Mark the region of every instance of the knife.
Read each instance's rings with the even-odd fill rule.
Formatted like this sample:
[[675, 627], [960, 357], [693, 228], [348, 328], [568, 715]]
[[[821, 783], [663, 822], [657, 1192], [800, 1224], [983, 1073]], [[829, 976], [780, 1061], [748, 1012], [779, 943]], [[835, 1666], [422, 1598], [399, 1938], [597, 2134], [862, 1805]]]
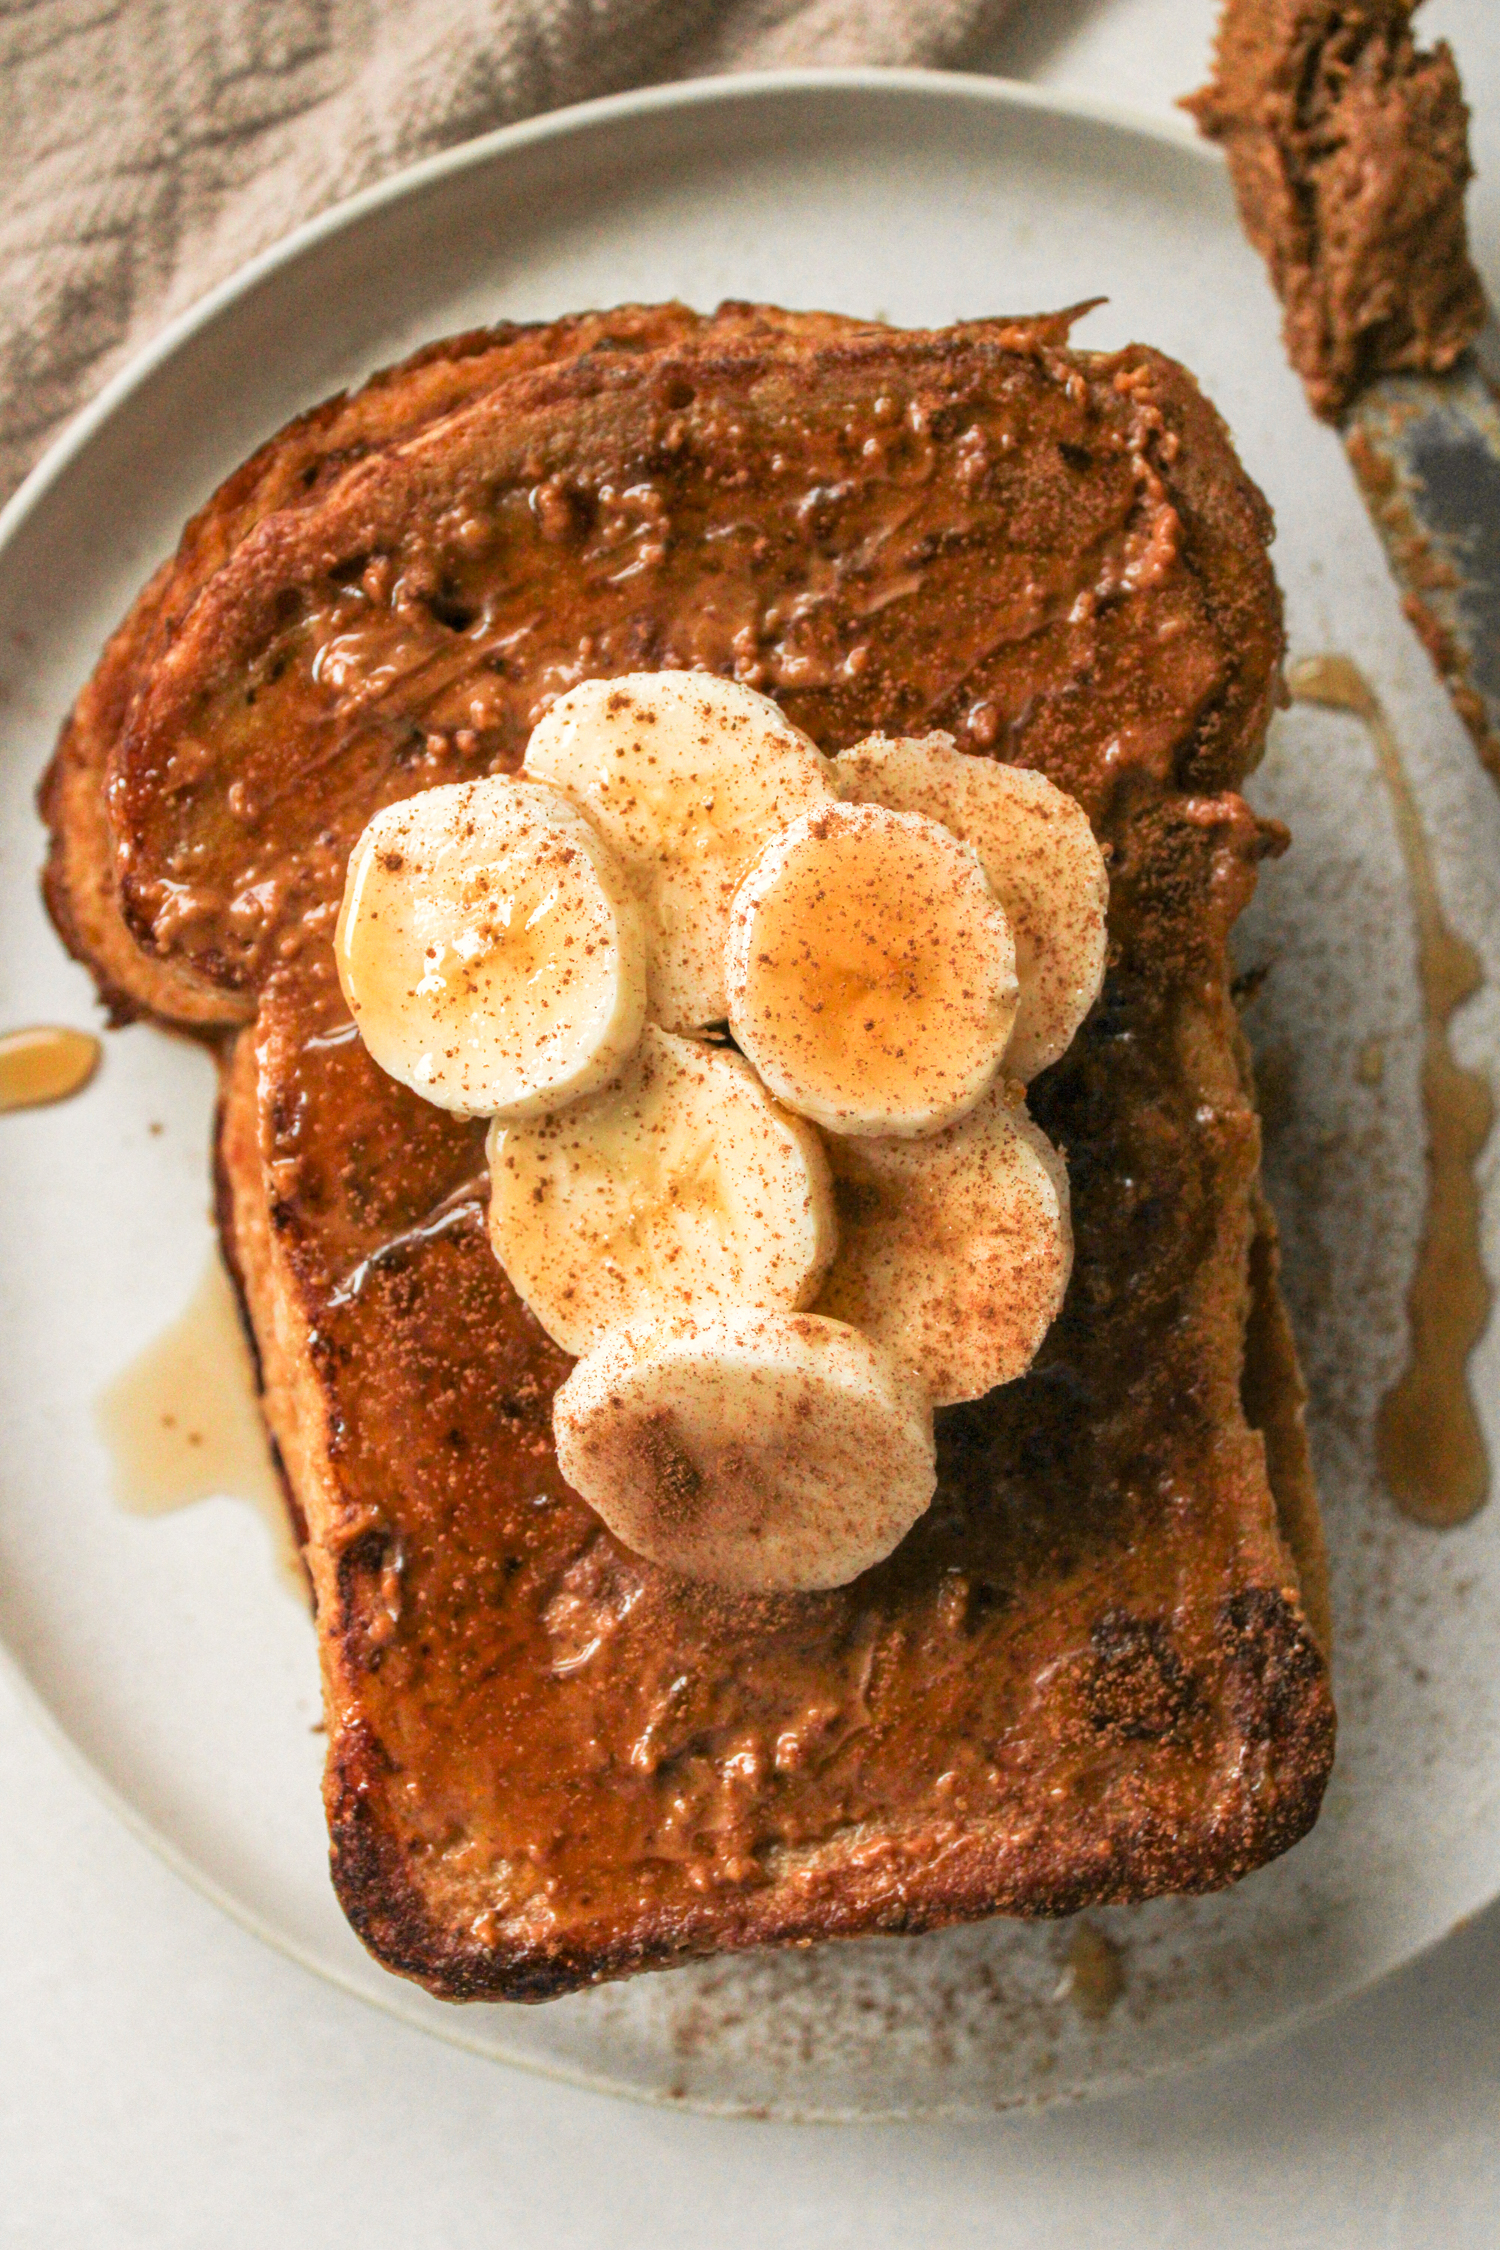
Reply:
[[1340, 424], [1343, 442], [1402, 595], [1402, 601], [1485, 765], [1500, 785], [1500, 330], [1492, 314], [1475, 347], [1444, 374], [1394, 374], [1375, 377], [1357, 395]]

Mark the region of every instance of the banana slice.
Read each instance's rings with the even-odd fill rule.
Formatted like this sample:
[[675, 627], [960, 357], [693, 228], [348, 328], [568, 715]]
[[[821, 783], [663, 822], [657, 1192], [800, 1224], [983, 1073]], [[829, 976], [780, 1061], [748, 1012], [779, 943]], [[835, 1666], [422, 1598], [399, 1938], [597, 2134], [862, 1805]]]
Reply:
[[836, 780], [844, 798], [925, 814], [972, 844], [1012, 923], [1021, 1000], [1005, 1056], [1005, 1073], [1026, 1082], [1063, 1054], [1096, 998], [1103, 980], [1107, 945], [1108, 876], [1101, 852], [1082, 806], [1038, 773], [958, 750], [949, 734], [939, 732], [920, 738], [871, 737], [835, 759]]
[[773, 1102], [742, 1058], [731, 1051], [648, 1027], [623, 1076], [607, 1089], [559, 1116], [491, 1127], [489, 1228], [496, 1256], [544, 1328], [566, 1352], [584, 1354], [610, 1326], [646, 1313], [709, 1312], [720, 1306], [796, 1308], [814, 1299], [837, 1244], [831, 1177], [819, 1134]]
[[838, 1321], [808, 1315], [738, 1309], [707, 1320], [640, 1320], [611, 1331], [569, 1376], [554, 1400], [554, 1434], [562, 1473], [627, 1547], [684, 1575], [742, 1591], [804, 1591], [845, 1584], [886, 1557], [927, 1507], [936, 1486], [932, 1413], [916, 1379], [884, 1349]]
[[828, 762], [768, 698], [710, 673], [666, 672], [584, 682], [558, 700], [534, 729], [524, 758], [524, 772], [561, 789], [589, 814], [629, 873], [647, 909], [651, 1014], [669, 1030], [694, 1030], [726, 1019], [722, 954], [732, 899], [747, 867], [769, 838], [809, 807], [835, 797]]
[[582, 814], [558, 791], [506, 777], [436, 788], [386, 807], [371, 820], [351, 855], [334, 945], [340, 982], [366, 1045], [380, 1068], [438, 1106], [470, 1114], [526, 1115], [558, 1108], [615, 1076], [641, 1037], [646, 1002], [646, 948], [640, 913], [621, 870]]
[[735, 1038], [772, 1091], [786, 1104], [835, 1133], [922, 1136], [938, 1131], [978, 1101], [995, 1074], [1014, 1021], [1018, 991], [1010, 926], [973, 849], [930, 818], [871, 805], [835, 805], [808, 812], [772, 840], [749, 871], [735, 899], [726, 956], [729, 1017]]
[[1061, 1306], [1071, 1270], [1073, 1247], [1067, 1172], [1061, 1155], [1019, 1105], [1019, 1085], [1001, 1080], [968, 1115], [931, 1140], [837, 1138], [829, 1142], [839, 1220], [839, 1250], [815, 1310], [857, 1327], [917, 1371], [938, 1406], [975, 1398], [1025, 1372]]

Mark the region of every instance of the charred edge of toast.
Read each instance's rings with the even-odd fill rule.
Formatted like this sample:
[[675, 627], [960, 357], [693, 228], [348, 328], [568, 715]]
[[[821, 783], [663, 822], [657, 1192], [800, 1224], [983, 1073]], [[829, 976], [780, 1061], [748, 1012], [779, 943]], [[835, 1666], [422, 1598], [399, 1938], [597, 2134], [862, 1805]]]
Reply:
[[307, 1589], [310, 1607], [316, 1609], [312, 1581], [306, 1558], [309, 1534], [307, 1517], [267, 1410], [268, 1389], [266, 1354], [257, 1328], [236, 1198], [231, 1152], [232, 1135], [244, 1128], [243, 1112], [237, 1114], [234, 1104], [234, 1074], [240, 1050], [253, 1061], [253, 1033], [247, 1032], [236, 1045], [220, 1055], [219, 1086], [213, 1125], [212, 1161], [213, 1211], [220, 1251], [232, 1288], [242, 1330], [249, 1347], [258, 1400], [270, 1452]]
[[117, 1027], [152, 1014], [153, 975], [120, 914], [105, 793], [105, 757], [123, 730], [144, 643], [174, 565], [169, 561], [159, 566], [108, 643], [63, 724], [53, 756], [36, 788], [37, 811], [48, 832], [48, 852], [42, 876], [43, 899], [51, 920], [69, 955], [90, 971], [110, 1025]]
[[1250, 1301], [1241, 1389], [1246, 1422], [1261, 1436], [1281, 1537], [1294, 1563], [1307, 1622], [1325, 1657], [1332, 1651], [1333, 1632], [1326, 1542], [1318, 1505], [1306, 1420], [1307, 1396], [1288, 1314], [1279, 1284], [1280, 1254], [1278, 1229], [1262, 1188], [1257, 1184], [1251, 1206], [1256, 1223], [1249, 1254]]

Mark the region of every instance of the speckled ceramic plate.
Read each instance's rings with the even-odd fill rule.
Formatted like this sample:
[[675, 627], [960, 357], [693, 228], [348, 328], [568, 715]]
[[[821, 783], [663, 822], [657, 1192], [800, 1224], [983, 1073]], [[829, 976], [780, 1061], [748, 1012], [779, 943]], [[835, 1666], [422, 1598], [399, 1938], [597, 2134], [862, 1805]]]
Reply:
[[[1447, 1535], [1418, 1530], [1395, 1514], [1373, 1468], [1373, 1411], [1405, 1352], [1404, 1296], [1424, 1192], [1413, 921], [1389, 805], [1363, 732], [1348, 718], [1297, 709], [1280, 720], [1253, 795], [1297, 834], [1243, 927], [1244, 958], [1271, 971], [1250, 1018], [1280, 1086], [1267, 1172], [1288, 1236], [1288, 1290], [1313, 1386], [1316, 1454], [1334, 1563], [1341, 1752], [1321, 1822], [1309, 1841], [1226, 1896], [1092, 1917], [1119, 1952], [1124, 1990], [1104, 2016], [1085, 2015], [1069, 1986], [1069, 1928], [1009, 1924], [692, 1967], [533, 2009], [446, 2009], [374, 1967], [342, 1922], [326, 1878], [313, 1637], [253, 1513], [226, 1499], [147, 1523], [115, 1510], [91, 1404], [111, 1376], [189, 1297], [206, 1252], [210, 1069], [199, 1053], [144, 1029], [114, 1037], [95, 1085], [71, 1106], [1, 1119], [0, 1270], [0, 1630], [36, 1697], [126, 1815], [230, 1911], [314, 1969], [439, 2035], [506, 2060], [632, 2093], [719, 2109], [830, 2117], [971, 2112], [1117, 2087], [1261, 2036], [1392, 1968], [1500, 1890], [1500, 1506]], [[1346, 651], [1380, 690], [1405, 748], [1452, 920], [1485, 952], [1489, 986], [1457, 1023], [1460, 1056], [1485, 1068], [1500, 1050], [1500, 808], [1403, 621], [1334, 437], [1312, 422], [1280, 358], [1270, 297], [1237, 232], [1220, 168], [1185, 138], [987, 80], [861, 72], [704, 83], [601, 103], [470, 145], [325, 218], [225, 287], [114, 384], [20, 493], [0, 525], [1, 1022], [89, 1019], [88, 982], [63, 957], [38, 910], [32, 789], [60, 717], [130, 595], [216, 481], [293, 410], [429, 337], [490, 320], [677, 294], [703, 307], [728, 294], [925, 323], [1110, 296], [1080, 334], [1093, 345], [1144, 336], [1195, 368], [1276, 507], [1294, 653]], [[1500, 1357], [1493, 1331], [1473, 1363], [1494, 1446]], [[1491, 1269], [1500, 1205], [1485, 1162]]]

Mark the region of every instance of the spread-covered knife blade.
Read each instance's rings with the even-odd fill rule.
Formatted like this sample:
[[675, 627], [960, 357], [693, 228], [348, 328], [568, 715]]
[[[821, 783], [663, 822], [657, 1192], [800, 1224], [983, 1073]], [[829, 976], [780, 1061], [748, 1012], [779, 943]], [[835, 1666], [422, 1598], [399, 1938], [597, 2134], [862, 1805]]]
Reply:
[[[1486, 376], [1485, 354], [1471, 353], [1443, 375], [1392, 375], [1376, 378], [1357, 395], [1341, 426], [1345, 446], [1403, 596], [1403, 604], [1488, 768], [1500, 783], [1500, 392]], [[1482, 341], [1500, 353], [1500, 338], [1492, 325]]]

